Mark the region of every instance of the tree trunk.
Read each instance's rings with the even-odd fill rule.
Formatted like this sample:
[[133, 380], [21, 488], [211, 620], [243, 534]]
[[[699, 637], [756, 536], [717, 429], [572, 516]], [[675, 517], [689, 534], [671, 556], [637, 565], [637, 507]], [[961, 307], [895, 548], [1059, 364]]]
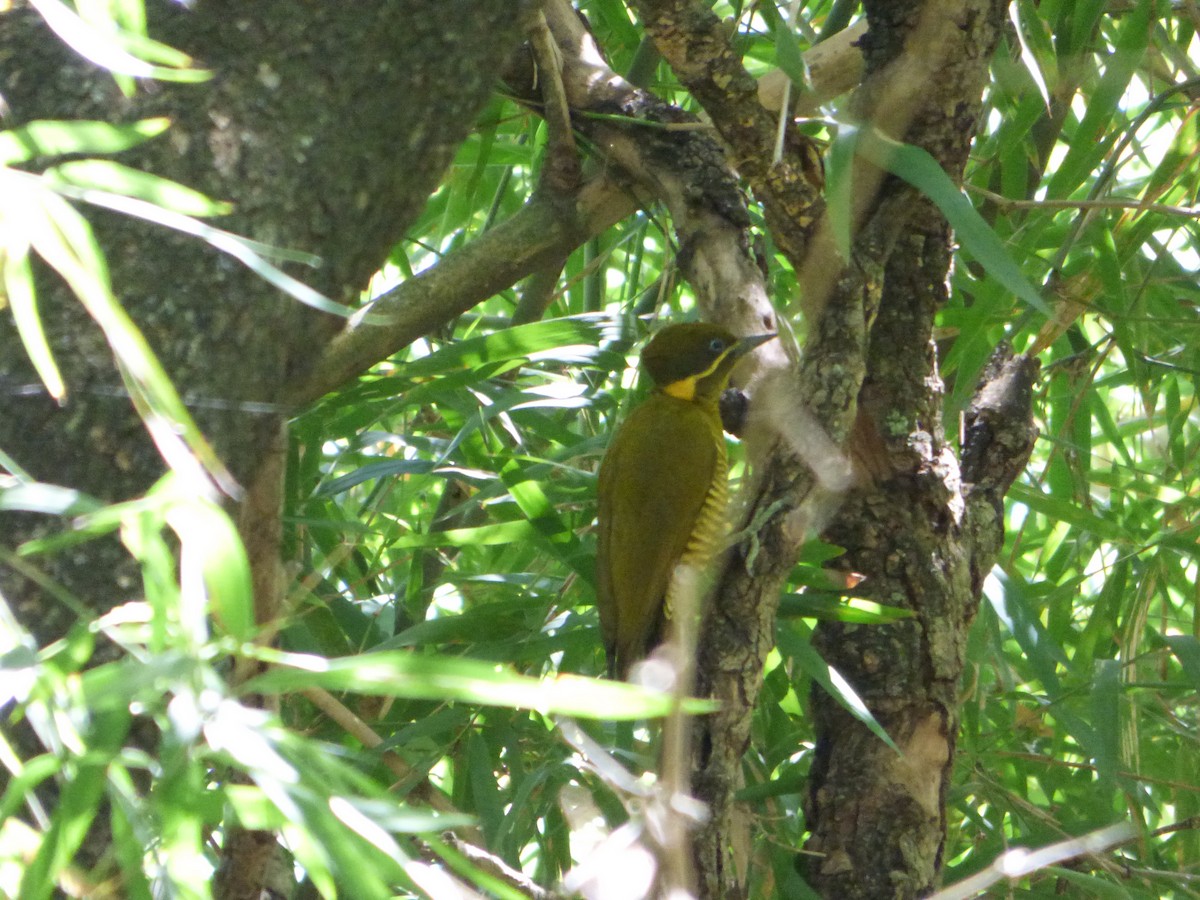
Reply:
[[[867, 577], [861, 586], [873, 600], [913, 610], [913, 618], [877, 628], [826, 622], [817, 629], [814, 643], [824, 659], [847, 678], [900, 749], [891, 750], [824, 691], [815, 687], [811, 701], [818, 742], [808, 792], [807, 878], [823, 896], [845, 898], [916, 897], [933, 890], [943, 864], [947, 799], [959, 721], [958, 693], [968, 629], [976, 610], [983, 581], [1001, 546], [999, 502], [1032, 448], [1028, 385], [1035, 368], [1022, 360], [1017, 368], [1024, 388], [1006, 423], [1021, 449], [1015, 469], [1010, 455], [994, 451], [968, 484], [941, 421], [943, 396], [933, 336], [934, 317], [945, 296], [951, 252], [951, 231], [933, 204], [894, 180], [887, 180], [881, 196], [909, 195], [904, 204], [893, 206], [904, 226], [884, 264], [878, 315], [872, 329], [853, 442], [861, 476], [825, 532], [825, 539], [848, 550], [836, 565]], [[870, 31], [863, 43], [870, 89], [859, 98], [861, 109], [896, 137], [927, 150], [956, 181], [961, 179], [1005, 5], [998, 2], [869, 4]], [[920, 102], [897, 116], [896, 90], [919, 85]]]
[[[332, 300], [351, 304], [421, 209], [493, 87], [494, 76], [520, 37], [520, 21], [529, 5], [502, 0], [396, 0], [313, 6], [301, 15], [287, 2], [246, 6], [213, 0], [187, 8], [179, 4], [149, 4], [151, 35], [189, 53], [214, 76], [198, 86], [151, 82], [131, 98], [122, 97], [111, 76], [76, 56], [28, 9], [5, 13], [0, 50], [7, 62], [5, 92], [13, 125], [49, 118], [127, 121], [166, 115], [174, 124], [166, 135], [119, 156], [120, 161], [235, 203], [234, 214], [214, 224], [262, 242], [319, 255], [319, 268], [289, 270]], [[302, 378], [344, 320], [302, 306], [235, 261], [198, 241], [134, 219], [85, 209], [106, 251], [117, 296], [148, 338], [210, 441], [243, 486], [250, 486], [288, 411], [279, 401]], [[131, 408], [105, 340], [56, 277], [39, 278], [41, 309], [71, 397], [61, 410], [44, 394], [7, 315], [0, 323], [0, 446], [35, 479], [78, 489], [108, 502], [136, 496], [161, 475], [165, 467]], [[129, 598], [132, 570], [121, 573], [124, 557], [115, 540], [94, 542], [37, 564], [96, 611]], [[61, 635], [76, 615], [12, 571], [1, 570], [0, 588], [42, 640]], [[9, 547], [59, 526], [56, 520], [15, 514], [0, 520], [0, 542]]]

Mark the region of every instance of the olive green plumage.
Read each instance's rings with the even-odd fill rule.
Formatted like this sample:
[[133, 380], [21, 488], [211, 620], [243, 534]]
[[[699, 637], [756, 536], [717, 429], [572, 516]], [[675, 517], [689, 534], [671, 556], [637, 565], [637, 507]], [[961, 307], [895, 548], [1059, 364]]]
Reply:
[[727, 491], [727, 461], [718, 401], [737, 362], [745, 353], [774, 335], [738, 339], [724, 329], [704, 322], [669, 325], [658, 332], [642, 353], [641, 365], [653, 383], [653, 391], [617, 430], [599, 470], [598, 500], [597, 600], [610, 675], [625, 678], [631, 665], [644, 657], [665, 638], [664, 628], [668, 615], [666, 597], [676, 565], [682, 561], [703, 569], [718, 550], [723, 531]]

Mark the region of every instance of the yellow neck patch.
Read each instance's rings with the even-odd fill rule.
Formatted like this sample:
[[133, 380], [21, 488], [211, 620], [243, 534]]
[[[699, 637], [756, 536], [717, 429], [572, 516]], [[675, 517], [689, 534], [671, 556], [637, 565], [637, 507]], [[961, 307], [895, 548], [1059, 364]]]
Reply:
[[663, 387], [664, 393], [676, 398], [687, 401], [691, 401], [695, 399], [697, 376], [689, 376], [689, 377], [673, 382]]

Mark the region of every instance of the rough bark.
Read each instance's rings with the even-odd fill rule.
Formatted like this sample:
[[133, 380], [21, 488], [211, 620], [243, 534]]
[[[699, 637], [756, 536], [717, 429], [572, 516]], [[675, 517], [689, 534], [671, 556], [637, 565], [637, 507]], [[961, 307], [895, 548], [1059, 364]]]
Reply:
[[[520, 34], [511, 2], [465, 3], [461, 13], [418, 0], [317, 7], [298, 17], [287, 3], [254, 7], [210, 1], [190, 10], [174, 4], [150, 4], [152, 34], [192, 54], [215, 77], [201, 85], [151, 84], [131, 99], [121, 96], [111, 77], [71, 53], [26, 9], [6, 14], [0, 41], [7, 63], [5, 93], [14, 125], [36, 118], [91, 118], [117, 122], [164, 114], [175, 123], [169, 134], [121, 156], [121, 161], [235, 202], [236, 212], [217, 224], [265, 243], [317, 253], [323, 265], [294, 273], [331, 298], [350, 303], [423, 204], [492, 87], [493, 74]], [[88, 210], [108, 256], [116, 290], [187, 399], [206, 434], [240, 480], [249, 482], [280, 424], [287, 387], [308, 372], [318, 351], [344, 322], [299, 305], [241, 266], [197, 241], [122, 217]], [[45, 276], [39, 284], [49, 337], [63, 367], [72, 401], [60, 410], [41, 392], [8, 317], [0, 320], [0, 443], [34, 478], [74, 487], [106, 500], [125, 499], [147, 488], [164, 468], [128, 404], [104, 339], [54, 277]], [[119, 550], [91, 545], [73, 558], [48, 561], [51, 575], [100, 608], [121, 598], [111, 587]], [[47, 616], [38, 592], [9, 574], [3, 588], [20, 609], [31, 600], [28, 618], [43, 636], [61, 634], [68, 621]], [[2, 525], [5, 544], [25, 539], [49, 523], [13, 515]]]
[[[846, 677], [899, 747], [899, 754], [884, 745], [829, 696], [815, 689], [811, 702], [818, 742], [808, 793], [808, 879], [825, 897], [916, 897], [933, 890], [942, 866], [948, 792], [959, 720], [957, 695], [968, 628], [974, 616], [983, 581], [1003, 541], [997, 504], [1032, 449], [1027, 368], [1021, 370], [1026, 392], [1010, 405], [1012, 435], [991, 447], [1019, 444], [1017, 467], [1011, 454], [990, 453], [969, 439], [963, 451], [974, 456], [972, 478], [989, 485], [991, 504], [976, 504], [942, 423], [942, 389], [932, 337], [934, 316], [944, 297], [951, 252], [950, 229], [928, 200], [912, 196], [907, 227], [884, 264], [879, 312], [871, 332], [867, 372], [859, 397], [857, 432], [872, 461], [863, 483], [849, 494], [824, 535], [848, 550], [837, 565], [866, 576], [863, 586], [874, 599], [913, 610], [914, 618], [876, 629], [824, 622], [813, 640], [823, 657]], [[883, 129], [928, 151], [954, 179], [960, 179], [979, 114], [979, 103], [1002, 22], [1002, 3], [868, 4], [871, 29], [863, 44], [868, 73], [889, 73], [888, 81], [869, 78], [859, 106]], [[889, 94], [919, 86], [921, 102], [899, 117]], [[884, 193], [907, 192], [902, 186], [886, 184]]]

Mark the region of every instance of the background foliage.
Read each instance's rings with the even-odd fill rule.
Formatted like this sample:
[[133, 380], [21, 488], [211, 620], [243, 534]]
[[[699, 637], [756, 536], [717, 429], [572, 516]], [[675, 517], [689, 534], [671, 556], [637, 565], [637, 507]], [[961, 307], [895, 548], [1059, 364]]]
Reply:
[[[281, 831], [314, 891], [388, 897], [397, 889], [448, 897], [447, 873], [502, 897], [522, 894], [437, 835], [467, 815], [478, 827], [477, 842], [543, 886], [556, 885], [623, 821], [643, 828], [645, 782], [623, 776], [587, 743], [594, 738], [634, 773], [655, 766], [647, 731], [610, 721], [651, 714], [655, 700], [632, 688], [555, 680], [563, 672], [593, 677], [604, 669], [591, 593], [595, 470], [613, 426], [638, 396], [631, 364], [653, 322], [691, 315], [688, 291], [674, 284], [670, 225], [653, 209], [628, 219], [569, 258], [546, 320], [510, 329], [517, 292], [503, 292], [297, 416], [292, 424], [286, 514], [290, 588], [279, 657], [246, 645], [249, 585], [233, 528], [190, 475], [205, 449], [192, 431], [164, 454], [175, 473], [142, 500], [110, 508], [23, 477], [18, 460], [6, 460], [0, 507], [63, 515], [62, 538], [1, 561], [35, 572], [37, 557], [115, 528], [143, 568], [145, 600], [81, 622], [68, 639], [39, 649], [0, 606], [5, 720], [33, 726], [47, 752], [24, 760], [0, 744], [10, 777], [0, 802], [0, 891], [35, 898], [63, 885], [117, 883], [126, 896], [151, 896], [158, 880], [175, 896], [205, 896], [225, 817]], [[948, 884], [980, 872], [1012, 845], [1038, 846], [1128, 820], [1136, 840], [996, 887], [997, 895], [1194, 896], [1200, 849], [1199, 645], [1196, 620], [1200, 434], [1195, 381], [1200, 364], [1196, 15], [1188, 4], [1021, 2], [1012, 7], [1013, 27], [997, 57], [965, 192], [1054, 312], [1052, 320], [1016, 301], [963, 249], [941, 317], [940, 347], [950, 429], [994, 346], [1004, 339], [1044, 360], [1035, 408], [1042, 437], [1005, 510], [1009, 538], [971, 636], [946, 857]], [[787, 598], [746, 765], [746, 798], [758, 822], [754, 896], [803, 895], [792, 861], [804, 834], [802, 791], [813, 748], [803, 706], [814, 681], [842, 690], [806, 642], [816, 615], [886, 627], [887, 615], [847, 600], [813, 568], [834, 549], [814, 545]], [[375, 294], [429, 266], [518, 209], [536, 185], [546, 140], [543, 122], [498, 92], [407, 240], [395, 247], [370, 288]], [[130, 339], [78, 217], [54, 197], [81, 200], [44, 168], [34, 184], [16, 153], [0, 175], [26, 193], [0, 192], [8, 305], [35, 356], [54, 358], [36, 339], [36, 315], [15, 233], [35, 195], [68, 239], [31, 247], [61, 273], [83, 272], [78, 290], [130, 371], [145, 372], [151, 351]], [[643, 44], [640, 28], [618, 0], [581, 4], [615, 69], [627, 72]], [[747, 3], [718, 4], [735, 21], [748, 64], [764, 72], [793, 50]], [[279, 714], [254, 709], [225, 676], [232, 660], [269, 656], [281, 665], [257, 687], [279, 697]], [[88, 872], [70, 864], [97, 809], [112, 825], [113, 855]], [[126, 380], [152, 415], [181, 420], [172, 387], [152, 377]], [[803, 50], [843, 6], [815, 1], [800, 10], [795, 37]], [[72, 153], [112, 153], [114, 135], [62, 124]], [[609, 878], [636, 877], [640, 856], [611, 836]], [[134, 749], [132, 712], [157, 723], [157, 753]], [[97, 635], [116, 639], [124, 656], [84, 670]], [[767, 248], [779, 308], [793, 301], [790, 274]], [[62, 785], [54, 808], [27, 805], [29, 788], [50, 778]], [[843, 126], [835, 103], [805, 129], [831, 141]], [[350, 730], [325, 691], [334, 692], [380, 739]], [[675, 103], [690, 104], [661, 64], [653, 88]], [[176, 199], [174, 216], [219, 213]], [[327, 670], [292, 653], [344, 659]], [[216, 606], [216, 628], [205, 624], [206, 595]]]

